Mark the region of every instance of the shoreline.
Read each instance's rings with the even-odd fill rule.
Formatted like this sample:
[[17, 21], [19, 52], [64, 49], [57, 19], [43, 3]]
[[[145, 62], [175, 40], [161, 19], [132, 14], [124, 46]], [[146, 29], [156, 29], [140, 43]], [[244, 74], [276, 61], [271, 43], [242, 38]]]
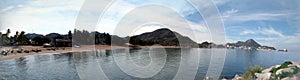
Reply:
[[[134, 48], [127, 46], [122, 46], [104, 45], [83, 45], [79, 47], [57, 47], [56, 50], [48, 50], [42, 46], [20, 46], [16, 47], [12, 46], [5, 46], [0, 48], [0, 52], [2, 52], [2, 50], [6, 50], [11, 49], [9, 50], [14, 50], [14, 53], [10, 53], [9, 51], [8, 55], [5, 56], [0, 53], [0, 61], [5, 60], [16, 58], [18, 58], [31, 55], [43, 54], [47, 54], [64, 53], [80, 52], [85, 51], [102, 50], [122, 49], [128, 48]], [[190, 47], [173, 46], [136, 46], [138, 47], [133, 47], [135, 48], [188, 48]], [[19, 49], [22, 49], [31, 51], [29, 53], [25, 53], [23, 50], [22, 53], [17, 53], [18, 48]], [[33, 49], [39, 49], [42, 51], [40, 52], [32, 52]], [[209, 48], [203, 48], [206, 49], [211, 49]], [[265, 51], [270, 51], [268, 50], [262, 50]], [[229, 49], [227, 48], [222, 48], [225, 49]], [[219, 48], [214, 48], [217, 49]]]
[[[87, 51], [100, 50], [104, 50], [121, 49], [130, 48], [132, 47], [124, 46], [120, 46], [104, 45], [84, 45], [77, 48], [75, 47], [57, 47], [57, 49], [55, 50], [48, 50], [42, 46], [19, 46], [16, 48], [15, 48], [12, 46], [7, 46], [0, 48], [2, 53], [2, 50], [6, 50], [10, 49], [15, 51], [13, 53], [9, 52], [8, 55], [4, 56], [5, 55], [0, 54], [0, 61], [5, 60], [11, 59], [18, 58], [26, 56], [42, 54], [50, 54], [63, 53], [67, 53], [78, 52]], [[31, 51], [29, 53], [25, 53], [24, 51], [21, 53], [17, 53], [18, 48], [19, 49], [29, 50]], [[138, 48], [162, 48], [160, 47], [143, 46], [142, 46], [138, 46]], [[164, 48], [180, 48], [180, 46], [161, 46]], [[31, 50], [34, 49], [41, 49], [41, 52], [32, 52]]]

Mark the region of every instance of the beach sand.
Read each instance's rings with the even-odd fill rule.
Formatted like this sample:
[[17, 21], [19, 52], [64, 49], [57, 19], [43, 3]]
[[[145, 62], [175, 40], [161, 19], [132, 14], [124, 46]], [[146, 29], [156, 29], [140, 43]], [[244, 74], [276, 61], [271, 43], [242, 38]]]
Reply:
[[[43, 46], [19, 46], [15, 48], [13, 47], [4, 47], [0, 48], [1, 52], [3, 50], [14, 50], [14, 52], [13, 53], [9, 52], [8, 55], [5, 56], [1, 54], [0, 56], [0, 60], [5, 60], [10, 59], [17, 58], [30, 55], [42, 54], [51, 53], [60, 53], [77, 52], [85, 51], [100, 50], [107, 50], [116, 49], [129, 48], [131, 47], [123, 46], [119, 46], [103, 45], [83, 45], [79, 47], [58, 47], [55, 51], [53, 50], [47, 50], [47, 48], [43, 48]], [[162, 48], [160, 47], [167, 48], [181, 48], [178, 46], [163, 46], [159, 47], [155, 46], [138, 46], [138, 48]], [[19, 49], [28, 50], [30, 50], [30, 52], [29, 53], [25, 53], [24, 51], [21, 53], [17, 53], [18, 48]], [[37, 52], [32, 52], [31, 50], [33, 50], [34, 49], [41, 49], [41, 52], [35, 53]]]

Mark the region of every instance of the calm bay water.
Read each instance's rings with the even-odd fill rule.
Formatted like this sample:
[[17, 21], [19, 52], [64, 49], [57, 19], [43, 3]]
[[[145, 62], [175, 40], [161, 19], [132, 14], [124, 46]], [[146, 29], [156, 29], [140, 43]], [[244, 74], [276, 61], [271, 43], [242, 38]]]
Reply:
[[[92, 79], [92, 80], [99, 79], [109, 79], [116, 80], [123, 79], [127, 80], [138, 79], [147, 79], [151, 80], [156, 79], [169, 80], [174, 78], [179, 70], [180, 63], [183, 59], [180, 56], [187, 56], [185, 61], [191, 60], [195, 60], [193, 56], [199, 56], [199, 60], [197, 72], [194, 79], [201, 79], [205, 77], [210, 64], [212, 60], [218, 61], [219, 57], [225, 55], [225, 60], [221, 60], [213, 64], [220, 64], [224, 63], [224, 67], [221, 67], [222, 71], [220, 77], [224, 77], [231, 78], [236, 74], [241, 74], [251, 66], [260, 65], [265, 68], [283, 63], [285, 61], [293, 61], [300, 62], [300, 53], [294, 52], [293, 51], [287, 52], [268, 51], [250, 50], [228, 49], [200, 49], [194, 48], [192, 49], [167, 49], [163, 50], [139, 49], [129, 50], [129, 54], [125, 55], [124, 50], [105, 50], [75, 53], [53, 54], [44, 54], [24, 57], [25, 59], [18, 58], [9, 60], [0, 61], [0, 79], [19, 80], [54, 80], [52, 79], [67, 80]], [[120, 67], [115, 61], [120, 58], [124, 58], [124, 60], [130, 60], [138, 66], [148, 66], [151, 62], [155, 66], [163, 66], [161, 70], [150, 78], [141, 78], [130, 75], [125, 72]], [[166, 59], [153, 59], [157, 57], [152, 57], [148, 54], [155, 53], [159, 53], [154, 56], [161, 56], [158, 54], [164, 52], [162, 51], [166, 51]], [[151, 70], [139, 74], [144, 75], [151, 73]], [[165, 60], [165, 64], [155, 61], [150, 60], [156, 60], [161, 61]], [[186, 69], [185, 72], [193, 72], [193, 70]], [[136, 68], [126, 68], [130, 71]], [[198, 61], [190, 61], [193, 63]], [[219, 67], [211, 67], [214, 68], [221, 68]]]

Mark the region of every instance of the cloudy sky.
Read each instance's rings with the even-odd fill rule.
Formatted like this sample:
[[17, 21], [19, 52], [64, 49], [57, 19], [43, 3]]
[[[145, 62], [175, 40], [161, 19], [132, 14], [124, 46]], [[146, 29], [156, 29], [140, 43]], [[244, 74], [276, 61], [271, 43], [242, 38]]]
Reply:
[[[55, 32], [65, 34], [70, 30], [76, 28], [85, 29], [92, 31], [106, 32], [124, 37], [124, 36], [140, 34], [140, 33], [152, 31], [156, 29], [165, 27], [190, 37], [197, 42], [210, 41], [214, 41], [212, 37], [216, 37], [225, 36], [225, 40], [220, 40], [228, 42], [244, 41], [251, 38], [257, 40], [260, 44], [273, 46], [280, 48], [297, 49], [300, 44], [300, 1], [294, 0], [260, 0], [256, 1], [250, 0], [212, 0], [212, 4], [207, 0], [202, 0], [195, 4], [187, 1], [194, 1], [192, 0], [146, 0], [144, 1], [138, 0], [60, 0], [0, 0], [0, 28], [1, 32], [5, 32], [9, 27], [13, 33], [16, 31], [24, 31], [28, 33], [34, 33], [45, 34]], [[210, 16], [219, 17], [222, 22], [215, 21], [215, 24], [222, 24], [222, 28], [210, 25], [207, 25], [214, 19], [209, 18]], [[220, 31], [224, 30], [224, 35], [214, 35], [212, 34], [215, 30]], [[217, 13], [212, 10], [210, 9], [216, 9]]]

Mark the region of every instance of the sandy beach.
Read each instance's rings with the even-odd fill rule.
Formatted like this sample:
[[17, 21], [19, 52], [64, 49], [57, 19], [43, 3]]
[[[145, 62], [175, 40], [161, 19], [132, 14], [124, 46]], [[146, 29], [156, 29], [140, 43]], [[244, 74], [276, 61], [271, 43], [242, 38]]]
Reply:
[[[8, 55], [5, 56], [1, 54], [0, 56], [0, 60], [5, 60], [10, 59], [17, 58], [30, 55], [42, 54], [51, 53], [49, 54], [54, 53], [60, 53], [77, 52], [84, 51], [101, 50], [105, 50], [118, 49], [125, 48], [129, 48], [131, 47], [123, 46], [119, 46], [103, 45], [83, 45], [79, 47], [59, 47], [54, 50], [47, 50], [50, 48], [45, 48], [42, 46], [26, 46], [10, 47], [4, 47], [0, 48], [1, 52], [3, 50], [14, 50], [14, 52], [13, 53], [9, 52]], [[150, 46], [138, 46], [138, 48], [160, 48], [162, 47]], [[24, 51], [21, 53], [17, 53], [18, 48], [19, 49], [27, 50], [31, 51], [29, 53], [25, 53]], [[181, 48], [178, 46], [161, 46], [164, 48]], [[35, 49], [39, 49], [42, 51], [40, 52], [33, 52], [30, 50], [34, 50]]]

